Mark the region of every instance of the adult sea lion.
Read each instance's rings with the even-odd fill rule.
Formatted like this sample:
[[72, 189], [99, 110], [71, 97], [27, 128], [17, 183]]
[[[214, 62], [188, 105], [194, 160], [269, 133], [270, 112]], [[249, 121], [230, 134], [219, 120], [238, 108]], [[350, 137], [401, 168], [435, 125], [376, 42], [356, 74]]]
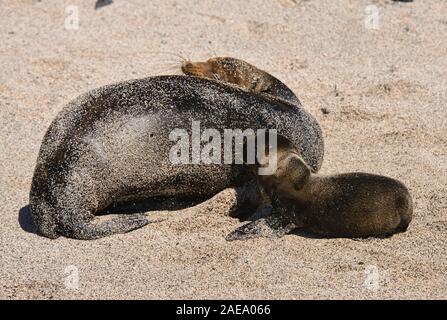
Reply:
[[200, 121], [202, 127], [222, 131], [226, 129], [276, 129], [279, 134], [292, 142], [305, 162], [316, 172], [320, 167], [323, 157], [323, 140], [320, 127], [316, 120], [302, 108], [297, 99], [292, 104], [281, 96], [276, 97], [271, 94], [263, 94], [221, 81], [190, 76], [159, 76], [113, 84], [88, 92], [68, 104], [53, 121], [44, 137], [38, 157], [30, 193], [30, 207], [33, 220], [40, 234], [50, 238], [64, 236], [79, 239], [94, 239], [139, 228], [151, 222], [146, 214], [124, 214], [97, 216], [99, 212], [113, 203], [157, 197], [197, 197], [210, 196], [228, 187], [243, 185], [250, 182], [253, 178], [246, 166], [233, 164], [181, 165], [170, 163], [169, 153], [173, 143], [168, 137], [175, 128], [184, 128], [191, 134], [191, 121]]

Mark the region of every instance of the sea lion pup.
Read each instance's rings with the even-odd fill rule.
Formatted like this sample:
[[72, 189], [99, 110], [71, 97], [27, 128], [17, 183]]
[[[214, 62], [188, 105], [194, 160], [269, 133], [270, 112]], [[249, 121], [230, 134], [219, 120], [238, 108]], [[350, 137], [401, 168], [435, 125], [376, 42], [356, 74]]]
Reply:
[[220, 81], [189, 76], [159, 76], [119, 83], [92, 90], [69, 103], [52, 122], [43, 140], [39, 153], [30, 191], [30, 207], [32, 218], [40, 234], [50, 238], [62, 236], [80, 239], [95, 239], [118, 233], [123, 233], [145, 226], [151, 221], [146, 214], [121, 214], [98, 216], [99, 212], [114, 203], [161, 197], [210, 197], [228, 187], [236, 187], [251, 183], [255, 179], [245, 165], [217, 163], [174, 164], [170, 159], [171, 148], [180, 140], [171, 139], [171, 133], [180, 128], [189, 140], [194, 131], [192, 121], [200, 121], [200, 128], [213, 128], [222, 134], [227, 129], [238, 129], [243, 132], [247, 129], [275, 129], [295, 145], [303, 159], [316, 171], [320, 168], [323, 157], [323, 136], [318, 122], [297, 103], [291, 107], [277, 101], [274, 97], [251, 92]]
[[405, 232], [412, 218], [412, 200], [408, 190], [402, 183], [394, 179], [378, 175], [363, 173], [350, 173], [324, 176], [313, 173], [312, 169], [308, 166], [290, 142], [283, 138], [278, 137], [277, 159], [278, 167], [275, 174], [268, 176], [259, 176], [258, 180], [261, 186], [270, 197], [272, 202], [272, 215], [244, 225], [229, 235], [226, 240], [239, 240], [262, 236], [274, 236], [279, 237], [297, 228], [324, 237], [349, 237], [353, 238], [376, 237], [386, 237], [398, 232]]
[[213, 57], [204, 62], [198, 62], [186, 61], [182, 64], [181, 68], [184, 74], [217, 80], [236, 85], [248, 91], [269, 95], [276, 98], [293, 105], [300, 104], [299, 100], [293, 92], [288, 87], [275, 77], [264, 71], [242, 60], [230, 57]]

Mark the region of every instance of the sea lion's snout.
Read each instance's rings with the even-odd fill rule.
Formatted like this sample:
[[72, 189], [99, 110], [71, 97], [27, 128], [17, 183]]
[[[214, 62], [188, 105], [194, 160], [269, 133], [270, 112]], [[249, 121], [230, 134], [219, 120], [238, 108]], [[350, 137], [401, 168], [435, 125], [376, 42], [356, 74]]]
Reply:
[[186, 61], [182, 63], [181, 68], [182, 72], [185, 74], [190, 75], [190, 74], [194, 67], [194, 63], [190, 61]]
[[214, 78], [212, 67], [209, 62], [198, 62], [186, 61], [182, 64], [181, 68], [182, 72], [186, 75], [196, 76], [201, 77], [210, 78]]

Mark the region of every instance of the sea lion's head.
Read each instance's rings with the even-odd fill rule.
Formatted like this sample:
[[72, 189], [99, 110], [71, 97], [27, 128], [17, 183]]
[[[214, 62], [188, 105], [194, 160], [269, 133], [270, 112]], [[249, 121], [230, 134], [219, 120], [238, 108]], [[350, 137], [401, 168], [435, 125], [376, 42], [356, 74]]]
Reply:
[[260, 70], [246, 62], [242, 60], [230, 57], [213, 57], [204, 62], [198, 62], [186, 61], [181, 65], [182, 72], [186, 75], [188, 75], [217, 80], [219, 80], [230, 83], [252, 90], [262, 91], [267, 89], [270, 84], [268, 77], [265, 72]]
[[209, 59], [208, 61], [202, 62], [185, 61], [182, 65], [181, 67], [182, 71], [184, 74], [194, 76], [207, 78], [214, 79], [218, 79], [218, 74], [216, 68], [215, 70], [215, 65], [212, 60], [214, 59]]

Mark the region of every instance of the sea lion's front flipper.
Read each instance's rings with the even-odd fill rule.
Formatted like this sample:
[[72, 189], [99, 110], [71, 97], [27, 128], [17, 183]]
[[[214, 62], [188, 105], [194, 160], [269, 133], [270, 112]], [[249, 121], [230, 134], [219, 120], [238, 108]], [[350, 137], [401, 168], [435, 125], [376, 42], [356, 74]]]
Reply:
[[235, 199], [234, 204], [230, 210], [229, 216], [242, 219], [247, 218], [251, 215], [256, 212], [257, 208], [261, 205], [262, 201], [262, 195], [256, 180], [253, 179], [247, 182], [243, 185], [239, 187], [235, 188]]
[[246, 224], [238, 228], [229, 234], [226, 238], [227, 241], [240, 240], [244, 240], [252, 238], [263, 237], [270, 238], [281, 237], [295, 229], [296, 225], [292, 223], [287, 219], [285, 217], [274, 214], [264, 218], [262, 218]]

